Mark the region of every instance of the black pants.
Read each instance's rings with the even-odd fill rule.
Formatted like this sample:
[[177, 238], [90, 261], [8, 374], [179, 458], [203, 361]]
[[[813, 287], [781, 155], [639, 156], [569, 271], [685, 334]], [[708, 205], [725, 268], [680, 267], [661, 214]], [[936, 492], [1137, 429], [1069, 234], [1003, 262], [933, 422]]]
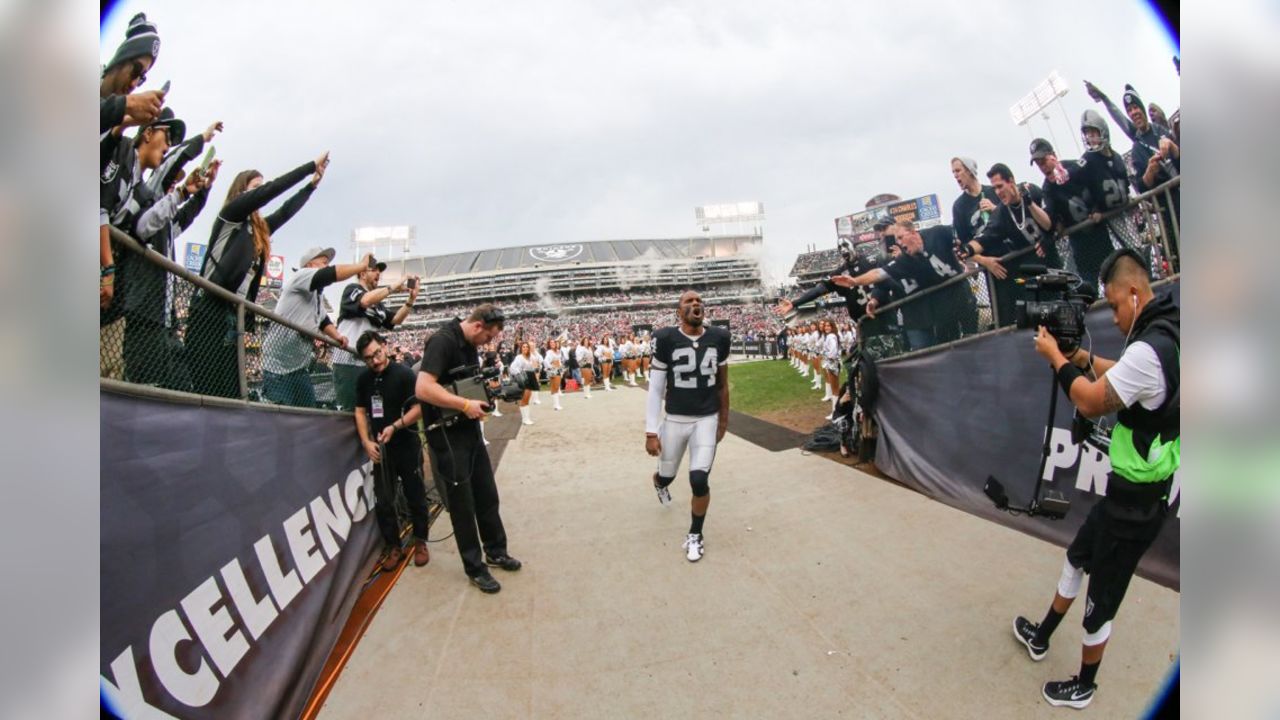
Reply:
[[485, 571], [482, 552], [489, 556], [501, 556], [507, 554], [507, 539], [499, 511], [499, 497], [488, 453], [480, 436], [477, 422], [462, 420], [460, 425], [443, 431], [449, 435], [447, 444], [439, 429], [428, 435], [433, 470], [437, 483], [445, 491], [446, 503], [459, 552], [467, 575], [474, 576]]
[[142, 313], [126, 313], [126, 322], [123, 345], [126, 379], [131, 383], [153, 385], [168, 389], [190, 391], [191, 383], [182, 358], [182, 346], [172, 329]]
[[1105, 225], [1098, 225], [1083, 229], [1069, 236], [1069, 240], [1077, 271], [1086, 285], [1096, 290], [1098, 288], [1101, 265], [1113, 249], [1110, 236]]
[[999, 327], [1014, 325], [1016, 318], [1016, 301], [1027, 299], [1027, 294], [1024, 288], [1016, 283], [1016, 268], [1007, 266], [1008, 276], [1004, 279], [997, 279], [992, 276], [992, 291], [995, 296], [992, 304], [997, 311]]
[[1141, 558], [1158, 536], [1167, 516], [1169, 506], [1161, 500], [1138, 510], [1105, 497], [1093, 508], [1067, 550], [1067, 557], [1072, 566], [1083, 569], [1090, 576], [1087, 594], [1088, 604], [1083, 624], [1087, 632], [1096, 632], [1107, 622], [1114, 619]]
[[236, 331], [236, 318], [234, 305], [200, 292], [192, 301], [186, 337], [186, 347], [194, 391], [199, 394], [231, 398], [240, 398], [240, 382], [237, 343], [243, 341]]
[[428, 510], [426, 494], [421, 472], [422, 458], [419, 444], [416, 439], [407, 436], [398, 443], [386, 446], [382, 462], [374, 465], [373, 473], [376, 502], [375, 514], [381, 535], [387, 544], [393, 546], [400, 546], [400, 530], [396, 507], [396, 495], [397, 481], [403, 489], [413, 527], [415, 540], [425, 541], [428, 536]]

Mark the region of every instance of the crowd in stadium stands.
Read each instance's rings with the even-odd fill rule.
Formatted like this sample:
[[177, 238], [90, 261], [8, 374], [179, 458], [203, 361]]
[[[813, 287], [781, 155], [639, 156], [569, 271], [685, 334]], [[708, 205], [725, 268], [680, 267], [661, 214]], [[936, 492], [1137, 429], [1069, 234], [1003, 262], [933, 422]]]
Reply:
[[[617, 312], [606, 315], [595, 313], [575, 314], [568, 307], [563, 315], [516, 318], [507, 320], [503, 336], [514, 342], [529, 338], [539, 342], [564, 335], [575, 339], [585, 337], [597, 338], [606, 335], [619, 336], [632, 333], [634, 326], [649, 326], [654, 329], [675, 323], [675, 293], [669, 290], [664, 292], [655, 291], [653, 295], [664, 297], [670, 308], [651, 309]], [[782, 323], [773, 314], [771, 305], [759, 303], [725, 304], [707, 304], [708, 322], [727, 321], [735, 341], [746, 339], [748, 335], [753, 339], [773, 339], [781, 329]], [[419, 349], [431, 331], [420, 328], [408, 328], [391, 332], [387, 337], [390, 345], [398, 345], [408, 350]]]
[[[468, 304], [453, 304], [445, 306], [427, 305], [416, 310], [419, 316], [426, 319], [446, 319], [466, 314], [476, 303], [487, 301], [500, 305], [507, 317], [516, 317], [527, 314], [573, 312], [579, 307], [604, 306], [624, 306], [654, 304], [670, 302], [673, 295], [679, 292], [674, 289], [645, 289], [637, 288], [625, 291], [609, 292], [546, 293], [536, 298], [527, 298], [515, 301], [492, 298], [477, 297]], [[704, 289], [704, 299], [710, 304], [722, 299], [737, 298], [745, 294], [757, 296], [762, 292], [759, 285], [747, 287], [716, 286]]]
[[800, 254], [791, 270], [790, 276], [799, 277], [815, 272], [823, 272], [841, 265], [841, 257], [837, 249], [827, 249]]

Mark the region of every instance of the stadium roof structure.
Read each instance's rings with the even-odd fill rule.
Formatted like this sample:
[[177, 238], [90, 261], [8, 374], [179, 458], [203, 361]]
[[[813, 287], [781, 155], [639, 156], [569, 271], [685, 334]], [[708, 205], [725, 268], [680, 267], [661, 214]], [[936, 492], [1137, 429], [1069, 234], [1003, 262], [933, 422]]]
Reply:
[[437, 280], [452, 276], [483, 275], [562, 268], [567, 269], [577, 266], [656, 262], [660, 263], [754, 257], [762, 241], [759, 235], [736, 235], [657, 239], [607, 240], [541, 245], [531, 245], [462, 252], [436, 256], [416, 256], [388, 262], [391, 271], [418, 275], [427, 280]]

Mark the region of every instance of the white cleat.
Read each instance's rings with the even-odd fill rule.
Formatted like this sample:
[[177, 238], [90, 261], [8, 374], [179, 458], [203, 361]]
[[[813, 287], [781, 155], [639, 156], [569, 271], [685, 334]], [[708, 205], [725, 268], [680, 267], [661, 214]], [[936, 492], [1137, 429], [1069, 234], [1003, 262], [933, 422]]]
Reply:
[[691, 533], [687, 535], [682, 547], [687, 550], [687, 559], [691, 562], [697, 562], [703, 556], [704, 548], [703, 539], [701, 534]]

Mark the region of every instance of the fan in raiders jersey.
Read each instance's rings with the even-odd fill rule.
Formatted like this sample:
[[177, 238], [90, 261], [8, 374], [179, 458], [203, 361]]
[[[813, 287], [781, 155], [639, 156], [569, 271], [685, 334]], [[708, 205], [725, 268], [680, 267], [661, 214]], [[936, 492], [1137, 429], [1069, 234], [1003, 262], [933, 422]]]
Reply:
[[[882, 267], [873, 269], [858, 275], [840, 275], [831, 280], [836, 284], [845, 288], [864, 287], [897, 280], [905, 296], [922, 289], [935, 286], [963, 272], [963, 268], [957, 260], [950, 244], [951, 228], [946, 228], [938, 232], [929, 232], [933, 242], [928, 243], [910, 219], [901, 219], [894, 224], [896, 243], [903, 249], [899, 256]], [[935, 314], [932, 302], [915, 302], [903, 306], [903, 324], [909, 348], [915, 351], [936, 344]], [[884, 289], [878, 288], [866, 305], [866, 313], [871, 317], [887, 297]], [[964, 286], [956, 286], [961, 292], [965, 291]]]
[[953, 203], [952, 220], [955, 234], [961, 245], [966, 244], [982, 231], [999, 208], [999, 200], [992, 186], [981, 184], [977, 176], [977, 165], [974, 159], [966, 157], [952, 157], [951, 162], [951, 171], [962, 192]]
[[[1102, 214], [1122, 208], [1129, 203], [1129, 185], [1128, 170], [1123, 155], [1111, 148], [1109, 124], [1096, 110], [1088, 109], [1081, 114], [1081, 137], [1087, 149], [1081, 157], [1081, 163], [1084, 167], [1089, 191], [1096, 200], [1100, 214], [1090, 216], [1100, 221]], [[1126, 218], [1118, 216], [1107, 219], [1106, 223], [1116, 239], [1120, 240], [1133, 233], [1122, 231]]]
[[[775, 310], [778, 315], [783, 316], [791, 312], [795, 307], [804, 305], [830, 293], [837, 293], [844, 299], [850, 316], [855, 321], [865, 315], [867, 302], [873, 297], [868, 288], [860, 287], [849, 288], [841, 287], [830, 277], [821, 281], [794, 300], [784, 298], [780, 299]], [[838, 241], [838, 249], [842, 259], [842, 265], [840, 272], [856, 276], [874, 268], [874, 263], [856, 252], [849, 240], [843, 238]]]
[[1086, 161], [1059, 160], [1050, 142], [1042, 138], [1035, 138], [1030, 145], [1031, 164], [1036, 166], [1046, 178], [1042, 187], [1045, 203], [1045, 210], [1053, 221], [1055, 231], [1060, 233], [1066, 229], [1092, 219], [1094, 223], [1077, 229], [1068, 236], [1077, 271], [1086, 284], [1096, 289], [1102, 261], [1112, 252], [1111, 239], [1106, 227], [1096, 222], [1102, 210], [1102, 199], [1094, 195], [1090, 188]]
[[718, 443], [723, 439], [728, 426], [729, 398], [727, 363], [730, 350], [730, 335], [726, 329], [704, 324], [705, 312], [701, 297], [696, 291], [687, 290], [680, 297], [678, 307], [679, 326], [661, 328], [654, 332], [646, 418], [645, 448], [649, 455], [659, 457], [658, 470], [653, 476], [653, 486], [662, 505], [671, 504], [669, 485], [673, 482], [682, 457], [688, 448], [690, 485], [692, 492], [690, 529], [683, 546], [690, 562], [699, 561], [704, 551], [703, 526], [710, 499], [709, 476]]
[[[986, 173], [1002, 205], [981, 233], [959, 249], [961, 253], [987, 270], [993, 279], [999, 326], [1013, 324], [1016, 301], [1026, 297], [1023, 287], [1014, 281], [1018, 270], [1024, 263], [1039, 263], [1054, 267], [1061, 267], [1055, 243], [1048, 233], [1052, 226], [1052, 220], [1042, 207], [1043, 194], [1039, 188], [1028, 183], [1016, 183], [1012, 171], [1004, 163], [997, 163]], [[1004, 259], [1007, 254], [1035, 246], [1034, 254], [1027, 252], [1014, 259]]]
[[[1120, 129], [1133, 142], [1130, 157], [1134, 188], [1140, 194], [1180, 176], [1180, 148], [1169, 130], [1152, 122], [1141, 98], [1131, 85], [1126, 84], [1122, 98], [1123, 111], [1092, 83], [1085, 81], [1086, 91], [1093, 100], [1103, 104]], [[1172, 187], [1168, 193], [1157, 194], [1154, 198], [1165, 228], [1172, 228], [1180, 210], [1180, 187]], [[1178, 262], [1177, 236], [1169, 236], [1175, 268]]]

